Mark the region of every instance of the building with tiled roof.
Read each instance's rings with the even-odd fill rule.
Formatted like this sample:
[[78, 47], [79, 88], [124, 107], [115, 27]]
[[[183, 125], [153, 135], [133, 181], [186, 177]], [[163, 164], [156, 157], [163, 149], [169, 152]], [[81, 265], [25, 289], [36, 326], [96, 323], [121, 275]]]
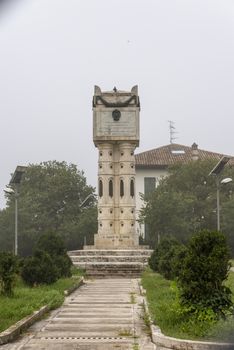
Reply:
[[[177, 163], [187, 163], [191, 161], [210, 159], [217, 160], [217, 163], [223, 156], [223, 154], [208, 151], [199, 149], [197, 144], [195, 142], [191, 147], [187, 146], [173, 143], [168, 145], [167, 145], [143, 152], [135, 155], [136, 175], [136, 205], [137, 217], [140, 209], [142, 207], [143, 203], [140, 197], [140, 194], [146, 194], [150, 192], [155, 189], [159, 182], [161, 178], [168, 175], [168, 167]], [[140, 235], [145, 236], [145, 229], [143, 224], [137, 228]], [[234, 165], [234, 159], [234, 157], [228, 162]]]
[[139, 170], [139, 168], [166, 168], [178, 162], [186, 163], [192, 160], [202, 159], [200, 160], [209, 159], [220, 160], [223, 155], [224, 154], [216, 153], [199, 149], [195, 142], [191, 147], [178, 144], [171, 144], [154, 149], [140, 153], [135, 155], [136, 166]]

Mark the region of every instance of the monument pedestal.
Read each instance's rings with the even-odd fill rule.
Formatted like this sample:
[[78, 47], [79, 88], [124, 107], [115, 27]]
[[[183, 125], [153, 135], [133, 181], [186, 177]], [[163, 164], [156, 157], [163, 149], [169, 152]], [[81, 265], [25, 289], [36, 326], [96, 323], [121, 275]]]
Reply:
[[99, 249], [88, 249], [95, 246], [86, 246], [84, 250], [70, 251], [68, 253], [73, 263], [73, 265], [79, 268], [85, 269], [88, 276], [96, 277], [139, 277], [144, 270], [148, 263], [148, 259], [152, 253], [152, 250], [138, 246], [138, 249], [120, 249], [116, 250], [112, 249], [107, 249], [103, 250]]
[[117, 235], [105, 235], [98, 234], [94, 235], [94, 249], [107, 249], [111, 250], [120, 249], [124, 250], [125, 249], [138, 249], [139, 246], [138, 241], [138, 237], [135, 237], [131, 235], [125, 235], [121, 236]]

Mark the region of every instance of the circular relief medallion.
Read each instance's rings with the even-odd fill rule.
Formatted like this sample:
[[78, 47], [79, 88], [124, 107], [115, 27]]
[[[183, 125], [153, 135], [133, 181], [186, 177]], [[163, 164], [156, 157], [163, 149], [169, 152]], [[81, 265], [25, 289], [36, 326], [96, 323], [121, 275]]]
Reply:
[[115, 109], [112, 113], [112, 116], [114, 121], [118, 121], [119, 120], [121, 116], [121, 112], [120, 111], [116, 109], [116, 111]]

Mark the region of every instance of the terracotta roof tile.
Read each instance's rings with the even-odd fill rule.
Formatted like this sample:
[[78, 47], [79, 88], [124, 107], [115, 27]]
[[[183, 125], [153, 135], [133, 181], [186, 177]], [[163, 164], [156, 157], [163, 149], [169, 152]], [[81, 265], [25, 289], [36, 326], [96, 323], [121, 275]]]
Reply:
[[[186, 163], [192, 160], [193, 152], [196, 151], [192, 148], [198, 146], [195, 144], [191, 147], [178, 144], [170, 144], [165, 146], [154, 149], [140, 153], [135, 155], [136, 167], [141, 168], [147, 167], [158, 168], [165, 168], [178, 162]], [[202, 150], [197, 148], [196, 150], [198, 158], [202, 160], [209, 159], [213, 159], [218, 161], [222, 158], [223, 154]], [[229, 163], [234, 164], [234, 159], [233, 156]]]

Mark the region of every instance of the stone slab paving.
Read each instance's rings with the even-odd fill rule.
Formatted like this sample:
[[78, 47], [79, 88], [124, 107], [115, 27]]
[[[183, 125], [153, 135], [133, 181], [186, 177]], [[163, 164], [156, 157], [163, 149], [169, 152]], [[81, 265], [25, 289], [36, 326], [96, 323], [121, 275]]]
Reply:
[[52, 312], [48, 318], [35, 324], [16, 342], [2, 346], [0, 350], [32, 350], [36, 349], [41, 350], [46, 349], [57, 350], [68, 349], [91, 350], [152, 350], [157, 348], [151, 342], [144, 324], [143, 319], [142, 299], [139, 292], [139, 284], [137, 279], [129, 279], [125, 278], [119, 279], [102, 279], [90, 280], [68, 297], [60, 308]]

